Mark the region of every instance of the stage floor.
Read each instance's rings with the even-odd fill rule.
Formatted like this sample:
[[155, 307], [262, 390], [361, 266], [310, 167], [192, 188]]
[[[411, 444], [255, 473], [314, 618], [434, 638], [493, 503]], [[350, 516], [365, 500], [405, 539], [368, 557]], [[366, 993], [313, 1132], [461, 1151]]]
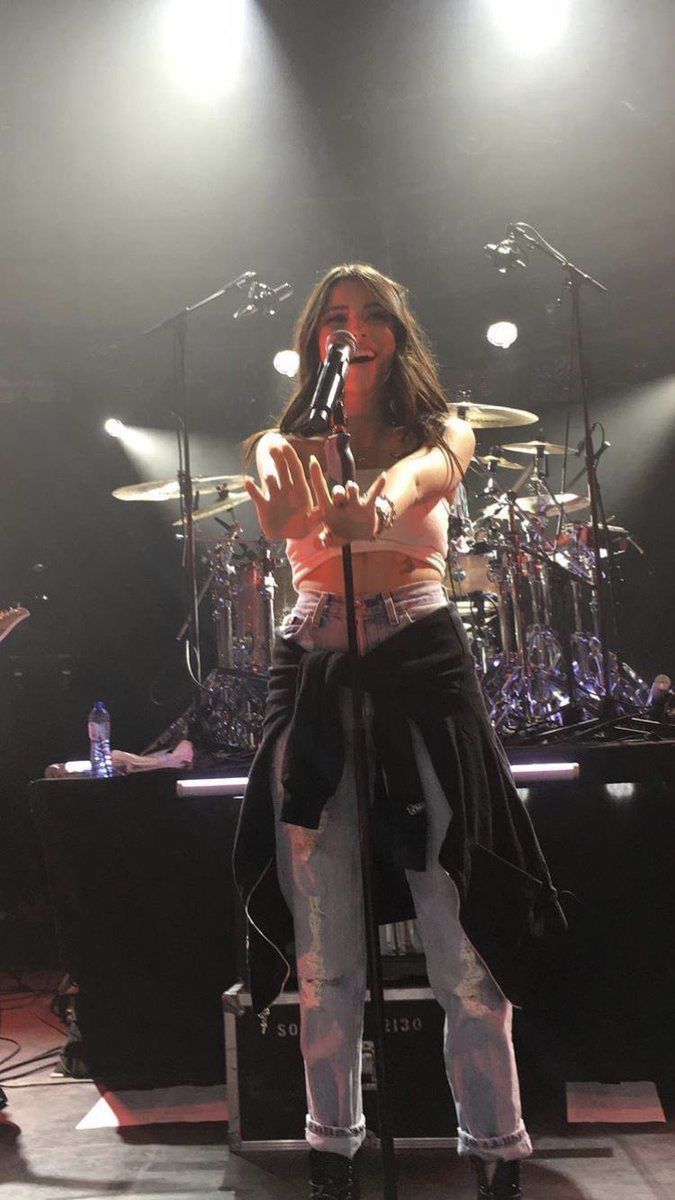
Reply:
[[[33, 1200], [42, 1193], [51, 1200], [82, 1200], [97, 1197], [170, 1197], [174, 1200], [296, 1200], [306, 1194], [304, 1154], [298, 1152], [234, 1155], [227, 1151], [224, 1088], [163, 1088], [148, 1092], [108, 1092], [102, 1082], [65, 1080], [53, 1074], [55, 1058], [45, 1060], [45, 1065], [15, 1065], [62, 1044], [65, 1032], [48, 1008], [56, 978], [27, 980], [44, 994], [2, 991], [2, 1036], [18, 1041], [21, 1051], [2, 1069], [9, 1105], [0, 1115], [0, 1178], [6, 1200]], [[568, 1124], [561, 1097], [537, 1098], [536, 1079], [523, 1079], [525, 1114], [535, 1142], [535, 1157], [523, 1168], [528, 1200], [667, 1200], [675, 1194], [675, 1105], [661, 1094], [666, 1122]], [[398, 1152], [399, 1200], [471, 1200], [475, 1192], [466, 1166], [449, 1151], [411, 1150]], [[371, 1148], [364, 1157], [364, 1200], [380, 1196], [378, 1152]], [[14, 1049], [9, 1041], [1, 1042], [3, 1059]]]

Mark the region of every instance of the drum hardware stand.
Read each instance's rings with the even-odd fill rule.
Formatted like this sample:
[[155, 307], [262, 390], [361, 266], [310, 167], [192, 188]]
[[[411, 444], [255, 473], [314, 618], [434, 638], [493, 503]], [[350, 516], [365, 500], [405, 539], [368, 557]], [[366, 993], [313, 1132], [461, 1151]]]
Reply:
[[605, 578], [600, 555], [601, 497], [597, 473], [597, 462], [593, 446], [587, 363], [585, 357], [581, 315], [580, 293], [582, 284], [586, 284], [603, 293], [608, 292], [606, 287], [574, 264], [564, 255], [544, 239], [535, 228], [525, 222], [516, 222], [508, 226], [508, 232], [528, 246], [538, 249], [558, 264], [565, 274], [565, 281], [571, 292], [573, 341], [577, 363], [583, 414], [585, 455], [585, 462], [594, 546], [593, 569], [601, 660], [601, 671], [604, 694], [598, 715], [601, 720], [616, 714], [611, 674], [606, 601]]
[[274, 602], [277, 585], [274, 573], [274, 560], [270, 542], [262, 535], [257, 543], [259, 553], [257, 560], [260, 565], [260, 581], [258, 587], [258, 593], [262, 600], [265, 658], [267, 663], [271, 663], [275, 633], [275, 623]]
[[232, 579], [234, 572], [232, 564], [232, 541], [226, 547], [219, 542], [213, 550], [213, 564], [206, 583], [212, 588], [212, 613], [216, 634], [216, 658], [218, 671], [232, 668], [234, 664], [233, 651], [233, 612]]
[[[548, 560], [536, 544], [523, 540], [522, 514], [518, 508], [516, 491], [510, 491], [503, 497], [508, 506], [509, 526], [506, 543], [502, 546], [502, 569], [500, 621], [502, 652], [489, 666], [483, 677], [483, 685], [490, 710], [490, 716], [497, 730], [504, 735], [529, 734], [540, 728], [543, 722], [563, 722], [570, 705], [560, 664], [565, 665], [565, 655], [551, 625], [551, 597], [547, 574]], [[523, 590], [525, 576], [522, 567], [523, 558], [529, 562], [528, 582], [533, 622], [527, 626]], [[536, 494], [540, 481], [536, 472], [530, 482]], [[508, 606], [511, 616], [510, 622], [505, 611]]]
[[[342, 550], [350, 671], [350, 684], [354, 738], [354, 765], [359, 831], [369, 982], [374, 1021], [374, 1041], [377, 1077], [377, 1099], [385, 1200], [397, 1200], [396, 1169], [385, 1043], [384, 991], [379, 929], [375, 913], [375, 892], [373, 872], [373, 851], [370, 821], [370, 787], [363, 693], [358, 677], [358, 647], [351, 543], [345, 543]], [[328, 475], [344, 484], [355, 479], [355, 467], [342, 397], [344, 386], [344, 377], [327, 410], [326, 464]]]
[[[607, 563], [607, 570], [603, 573], [607, 586], [614, 636], [618, 641], [619, 633], [615, 587], [615, 573], [616, 569], [612, 539], [609, 534], [608, 526], [601, 494], [598, 491], [599, 507], [601, 518], [600, 524], [606, 539]], [[611, 446], [605, 439], [604, 429], [601, 424], [602, 442], [598, 449], [593, 448], [594, 463], [596, 468], [603, 453]], [[572, 491], [579, 479], [587, 473], [585, 464], [569, 484]], [[562, 512], [556, 532], [556, 541], [562, 529], [563, 518]], [[591, 426], [591, 434], [595, 433], [596, 425]], [[562, 492], [566, 492], [566, 487], [562, 482], [561, 487]], [[598, 637], [600, 632], [596, 631]]]
[[144, 331], [146, 338], [165, 329], [171, 330], [173, 337], [174, 382], [178, 417], [178, 476], [184, 536], [184, 565], [188, 611], [186, 637], [186, 664], [198, 698], [202, 683], [202, 672], [199, 627], [199, 604], [197, 582], [194, 525], [195, 498], [191, 470], [186, 369], [186, 348], [189, 319], [193, 314], [234, 291], [247, 290], [248, 303], [234, 314], [234, 318], [261, 311], [273, 316], [278, 304], [293, 292], [288, 283], [275, 290], [258, 280], [256, 271], [246, 271], [213, 293], [188, 306]]
[[471, 607], [469, 619], [471, 631], [470, 643], [473, 657], [476, 661], [477, 669], [481, 677], [484, 677], [488, 669], [488, 653], [489, 647], [488, 634], [486, 629], [485, 596], [479, 592], [469, 596]]
[[[555, 639], [558, 646], [564, 669], [569, 698], [564, 710], [563, 725], [569, 727], [582, 719], [582, 713], [578, 701], [577, 684], [572, 653], [572, 636], [568, 639], [563, 635], [562, 640]], [[565, 522], [565, 509], [563, 501], [558, 499], [549, 484], [549, 455], [539, 447], [537, 453], [532, 478], [548, 495], [552, 503], [558, 511], [558, 516], [554, 546], [555, 547], [560, 532]], [[547, 627], [552, 630], [552, 598], [550, 594], [544, 599], [547, 610], [545, 621]], [[575, 616], [581, 629], [578, 595], [573, 593], [573, 601]], [[564, 473], [560, 491], [565, 495]], [[548, 578], [544, 588], [549, 589]], [[555, 564], [547, 564], [552, 570]]]
[[[578, 583], [572, 582], [572, 600], [574, 608], [574, 630], [560, 642], [566, 671], [570, 702], [566, 707], [564, 724], [568, 728], [584, 722], [584, 713], [594, 709], [597, 719], [602, 720], [602, 712], [607, 691], [603, 664], [605, 660], [602, 645], [600, 622], [600, 608], [597, 589], [593, 591], [590, 603], [593, 632], [591, 636], [584, 633], [582, 626]], [[606, 661], [611, 676], [615, 715], [625, 718], [640, 700], [645, 688], [643, 681], [611, 651], [607, 651]], [[617, 628], [614, 583], [614, 561], [609, 534], [603, 512], [603, 529], [607, 543], [607, 565], [603, 576], [606, 584], [615, 635]], [[541, 470], [538, 462], [535, 475], [559, 511], [556, 534], [556, 539], [565, 522], [565, 508], [550, 488], [547, 469]], [[607, 444], [603, 435], [603, 445], [593, 452], [596, 465]], [[594, 561], [601, 558], [602, 546], [598, 545], [594, 553]], [[585, 467], [571, 483], [571, 488], [585, 472]], [[601, 512], [603, 502], [599, 496]]]

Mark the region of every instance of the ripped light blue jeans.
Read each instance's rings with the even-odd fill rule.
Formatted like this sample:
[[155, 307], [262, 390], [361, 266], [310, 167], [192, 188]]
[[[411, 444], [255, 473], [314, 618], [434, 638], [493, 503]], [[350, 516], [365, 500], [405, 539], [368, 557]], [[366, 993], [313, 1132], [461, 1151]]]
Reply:
[[[348, 694], [345, 688], [342, 711], [345, 730], [345, 769], [336, 793], [326, 804], [318, 831], [279, 821], [282, 796], [279, 781], [287, 736], [281, 735], [275, 753], [273, 785], [277, 818], [277, 858], [280, 883], [294, 921], [301, 1018], [301, 1047], [304, 1060], [308, 1109], [305, 1137], [313, 1148], [353, 1157], [366, 1136], [361, 1094], [361, 1044], [366, 981], [366, 958], [359, 846]], [[457, 888], [437, 859], [449, 823], [451, 799], [442, 792], [420, 733], [411, 726], [429, 817], [426, 871], [406, 873], [415, 906], [419, 936], [424, 949], [430, 986], [445, 1012], [444, 1059], [458, 1117], [459, 1153], [490, 1159], [527, 1157], [533, 1150], [521, 1116], [520, 1093], [512, 1041], [512, 1008], [459, 926]], [[406, 625], [448, 604], [442, 585], [424, 582], [357, 599], [358, 652], [364, 653]], [[279, 631], [309, 649], [344, 650], [347, 645], [345, 605], [342, 596], [301, 590], [295, 608]]]

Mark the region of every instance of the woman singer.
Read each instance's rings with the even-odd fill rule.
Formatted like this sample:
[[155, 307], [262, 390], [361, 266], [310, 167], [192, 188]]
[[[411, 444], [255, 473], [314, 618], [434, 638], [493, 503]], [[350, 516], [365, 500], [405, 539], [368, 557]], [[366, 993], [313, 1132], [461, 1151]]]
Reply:
[[[354, 1200], [358, 1195], [357, 1153], [366, 1135], [361, 1096], [361, 1041], [367, 975], [349, 695], [342, 545], [352, 545], [360, 683], [365, 693], [371, 772], [371, 817], [382, 895], [381, 921], [415, 915], [432, 990], [445, 1012], [444, 1059], [458, 1117], [459, 1153], [473, 1161], [479, 1198], [520, 1198], [519, 1161], [533, 1151], [523, 1122], [511, 1032], [513, 1003], [518, 1001], [533, 953], [547, 931], [565, 925], [531, 822], [513, 786], [507, 761], [489, 723], [462, 624], [444, 589], [450, 503], [475, 451], [472, 429], [452, 413], [426, 340], [408, 304], [404, 288], [369, 265], [335, 266], [313, 288], [297, 324], [298, 380], [277, 427], [252, 438], [260, 481], [245, 481], [266, 537], [285, 540], [298, 600], [277, 635], [262, 742], [251, 770], [235, 848], [235, 873], [249, 920], [249, 969], [254, 1008], [261, 1014], [276, 998], [289, 975], [287, 946], [295, 943], [307, 1101], [306, 1138], [310, 1147], [310, 1196], [315, 1200]], [[345, 486], [329, 478], [324, 438], [306, 436], [310, 401], [332, 331], [351, 333], [356, 343], [342, 395], [357, 477]]]

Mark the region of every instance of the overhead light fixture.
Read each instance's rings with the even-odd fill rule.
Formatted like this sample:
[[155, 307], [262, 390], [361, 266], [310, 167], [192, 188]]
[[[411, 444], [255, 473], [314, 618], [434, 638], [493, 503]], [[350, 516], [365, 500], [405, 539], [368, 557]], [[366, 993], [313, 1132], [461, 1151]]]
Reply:
[[150, 431], [134, 426], [130, 427], [117, 418], [109, 418], [104, 423], [103, 428], [108, 435], [118, 440], [126, 449], [137, 451], [147, 450], [152, 445], [153, 435]]
[[496, 347], [504, 349], [508, 349], [514, 343], [518, 336], [518, 328], [513, 322], [507, 321], [501, 321], [490, 324], [486, 332], [486, 337], [489, 342]]
[[226, 91], [238, 72], [242, 46], [245, 0], [166, 0], [163, 16], [165, 49], [172, 71], [188, 91], [205, 99], [215, 99]]
[[276, 371], [285, 376], [292, 378], [297, 374], [299, 367], [299, 356], [297, 352], [291, 349], [284, 349], [276, 353], [273, 360], [273, 364]]
[[122, 421], [116, 418], [109, 418], [104, 423], [103, 429], [112, 437], [120, 439], [124, 437], [126, 431], [126, 427]]
[[504, 37], [518, 53], [528, 56], [543, 52], [558, 42], [562, 36], [569, 17], [569, 0], [487, 0], [494, 19]]

